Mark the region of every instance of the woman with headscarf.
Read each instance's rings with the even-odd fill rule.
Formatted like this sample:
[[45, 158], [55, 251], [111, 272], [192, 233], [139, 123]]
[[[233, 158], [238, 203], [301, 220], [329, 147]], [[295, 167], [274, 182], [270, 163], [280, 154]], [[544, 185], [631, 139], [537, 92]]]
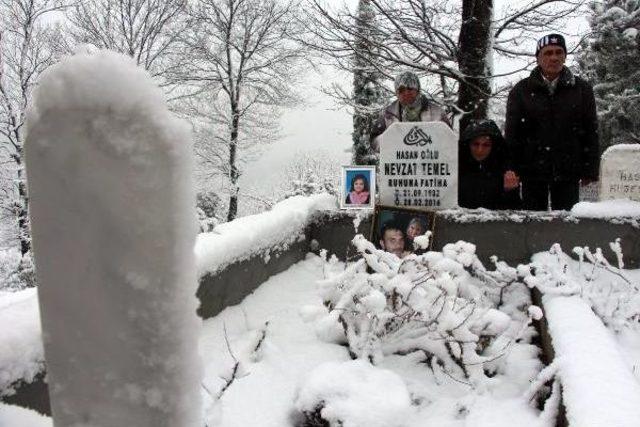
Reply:
[[469, 208], [506, 209], [518, 209], [520, 205], [519, 182], [518, 177], [509, 169], [506, 143], [496, 123], [491, 120], [481, 120], [470, 122], [461, 135], [459, 146], [459, 173], [458, 196], [459, 206]]
[[441, 121], [451, 126], [444, 109], [434, 102], [421, 92], [420, 80], [416, 74], [410, 71], [406, 71], [398, 75], [394, 82], [394, 87], [397, 99], [387, 106], [380, 114], [373, 126], [370, 133], [370, 141], [372, 149], [377, 152], [380, 150], [380, 140], [379, 136], [392, 124], [396, 122], [420, 122]]

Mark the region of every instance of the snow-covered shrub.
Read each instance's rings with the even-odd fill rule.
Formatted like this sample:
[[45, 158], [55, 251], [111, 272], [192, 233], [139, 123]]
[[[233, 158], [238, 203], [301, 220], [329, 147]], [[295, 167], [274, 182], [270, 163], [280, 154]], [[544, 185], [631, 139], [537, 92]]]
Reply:
[[30, 251], [22, 257], [16, 247], [11, 249], [0, 251], [0, 289], [4, 290], [13, 291], [21, 290], [27, 288], [36, 286], [35, 273]]
[[[516, 270], [494, 259], [497, 269], [491, 272], [486, 270], [475, 254], [475, 245], [461, 241], [444, 247], [442, 252], [428, 252], [422, 255], [410, 255], [401, 259], [392, 254], [377, 249], [361, 235], [357, 235], [352, 242], [362, 258], [348, 265], [344, 271], [328, 277], [320, 283], [321, 294], [330, 313], [319, 322], [321, 336], [335, 336], [336, 324], [340, 325], [353, 358], [362, 359], [378, 365], [386, 355], [403, 355], [422, 353], [428, 366], [475, 388], [482, 387], [486, 377], [484, 364], [500, 356], [508, 344], [513, 342], [528, 326], [534, 311], [528, 314], [526, 308], [528, 301], [499, 311], [507, 287], [518, 279]], [[499, 338], [503, 345], [499, 347], [490, 345]], [[513, 319], [520, 327], [513, 328]]]
[[[541, 310], [531, 304], [528, 290], [515, 269], [496, 258], [492, 259], [495, 269], [487, 270], [475, 254], [475, 245], [461, 241], [446, 245], [441, 252], [433, 251], [418, 255], [412, 254], [401, 259], [390, 253], [377, 249], [360, 234], [351, 241], [359, 256], [345, 266], [322, 250], [324, 279], [317, 284], [327, 311], [324, 315], [310, 309], [304, 312], [308, 321], [314, 321], [317, 335], [322, 339], [346, 346], [354, 362], [316, 368], [299, 390], [295, 404], [300, 418], [296, 427], [323, 426], [402, 425], [408, 414], [425, 409], [432, 394], [454, 389], [484, 394], [503, 381], [495, 376], [518, 377], [517, 381], [525, 387], [539, 370], [538, 348], [528, 343], [536, 333], [530, 322], [541, 317]], [[403, 377], [403, 384], [395, 384], [389, 376], [386, 384], [371, 392], [372, 396], [369, 400], [360, 392], [381, 381], [371, 379], [372, 372], [385, 373], [384, 367]], [[406, 382], [406, 370], [425, 373], [424, 381], [439, 390], [426, 393], [421, 387]], [[396, 401], [393, 405], [372, 402], [383, 387], [387, 395], [405, 395], [409, 389], [410, 403]], [[373, 418], [384, 420], [400, 406], [405, 407], [404, 414], [385, 422], [363, 421], [370, 411], [379, 414]], [[421, 249], [426, 249], [430, 244], [426, 237], [417, 241]], [[367, 403], [369, 410], [354, 411], [354, 407], [364, 407]]]
[[205, 191], [197, 193], [196, 203], [198, 218], [201, 232], [210, 232], [222, 221], [220, 218], [222, 203], [220, 197], [215, 193], [211, 191]]
[[525, 266], [519, 266], [519, 270], [528, 286], [537, 288], [544, 294], [579, 295], [589, 303], [593, 310], [608, 327], [615, 331], [636, 325], [640, 322], [640, 283], [636, 283], [625, 274], [620, 238], [610, 243], [610, 248], [616, 257], [618, 266], [611, 265], [604, 256], [601, 247], [592, 252], [589, 247], [574, 247], [573, 252], [579, 260], [574, 261], [564, 252], [559, 244], [554, 244], [548, 252], [536, 255], [532, 263]]
[[20, 254], [18, 248], [11, 248], [0, 251], [0, 289], [4, 289], [9, 288], [9, 279], [12, 273], [16, 270], [18, 265], [20, 261]]
[[308, 196], [313, 194], [324, 193], [335, 195], [339, 193], [338, 184], [340, 173], [340, 166], [339, 162], [322, 149], [317, 151], [305, 153], [297, 153], [292, 163], [287, 166], [282, 175], [278, 199], [285, 199], [299, 195]]

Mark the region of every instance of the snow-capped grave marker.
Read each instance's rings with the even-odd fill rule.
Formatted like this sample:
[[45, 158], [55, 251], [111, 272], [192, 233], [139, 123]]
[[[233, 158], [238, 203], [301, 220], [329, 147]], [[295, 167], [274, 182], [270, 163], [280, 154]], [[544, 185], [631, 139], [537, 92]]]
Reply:
[[380, 204], [390, 206], [398, 206], [432, 210], [457, 207], [458, 163], [458, 146], [456, 136], [448, 126], [441, 122], [393, 123], [383, 134], [380, 146], [379, 183]]
[[192, 175], [191, 135], [187, 125], [170, 115], [162, 94], [148, 75], [129, 58], [108, 51], [80, 54], [64, 59], [41, 78], [28, 119], [28, 135], [25, 143], [30, 200], [30, 211], [47, 370], [55, 426], [142, 426], [201, 427], [200, 394], [201, 367], [197, 350], [200, 325], [197, 315], [195, 260], [193, 249], [197, 230]]
[[601, 160], [600, 183], [600, 200], [617, 199], [622, 199], [624, 198], [636, 201], [640, 201], [640, 144], [621, 144], [609, 147], [603, 154]]
[[593, 182], [586, 185], [581, 185], [579, 188], [579, 200], [582, 201], [597, 202], [599, 199], [599, 192], [600, 186], [598, 182]]

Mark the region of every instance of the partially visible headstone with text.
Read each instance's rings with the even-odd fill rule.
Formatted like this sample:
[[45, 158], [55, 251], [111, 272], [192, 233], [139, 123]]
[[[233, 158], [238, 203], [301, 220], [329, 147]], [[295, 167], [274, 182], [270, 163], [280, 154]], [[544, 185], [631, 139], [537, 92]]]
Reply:
[[600, 183], [600, 200], [617, 199], [622, 199], [624, 198], [636, 201], [640, 201], [640, 144], [620, 144], [609, 147], [603, 154], [601, 160]]
[[380, 146], [379, 185], [380, 204], [385, 205], [428, 209], [426, 210], [457, 208], [458, 198], [457, 194], [458, 176], [458, 146], [456, 136], [448, 126], [441, 122], [406, 122], [404, 123], [395, 123], [384, 132]]

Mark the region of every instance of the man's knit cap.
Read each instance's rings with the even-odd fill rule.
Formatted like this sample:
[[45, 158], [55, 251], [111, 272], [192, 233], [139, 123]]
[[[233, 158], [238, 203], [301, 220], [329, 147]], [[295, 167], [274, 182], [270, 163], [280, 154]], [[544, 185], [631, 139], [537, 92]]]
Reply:
[[537, 57], [542, 48], [546, 46], [560, 46], [567, 54], [567, 51], [564, 37], [559, 34], [548, 34], [539, 39], [537, 43], [536, 52]]

